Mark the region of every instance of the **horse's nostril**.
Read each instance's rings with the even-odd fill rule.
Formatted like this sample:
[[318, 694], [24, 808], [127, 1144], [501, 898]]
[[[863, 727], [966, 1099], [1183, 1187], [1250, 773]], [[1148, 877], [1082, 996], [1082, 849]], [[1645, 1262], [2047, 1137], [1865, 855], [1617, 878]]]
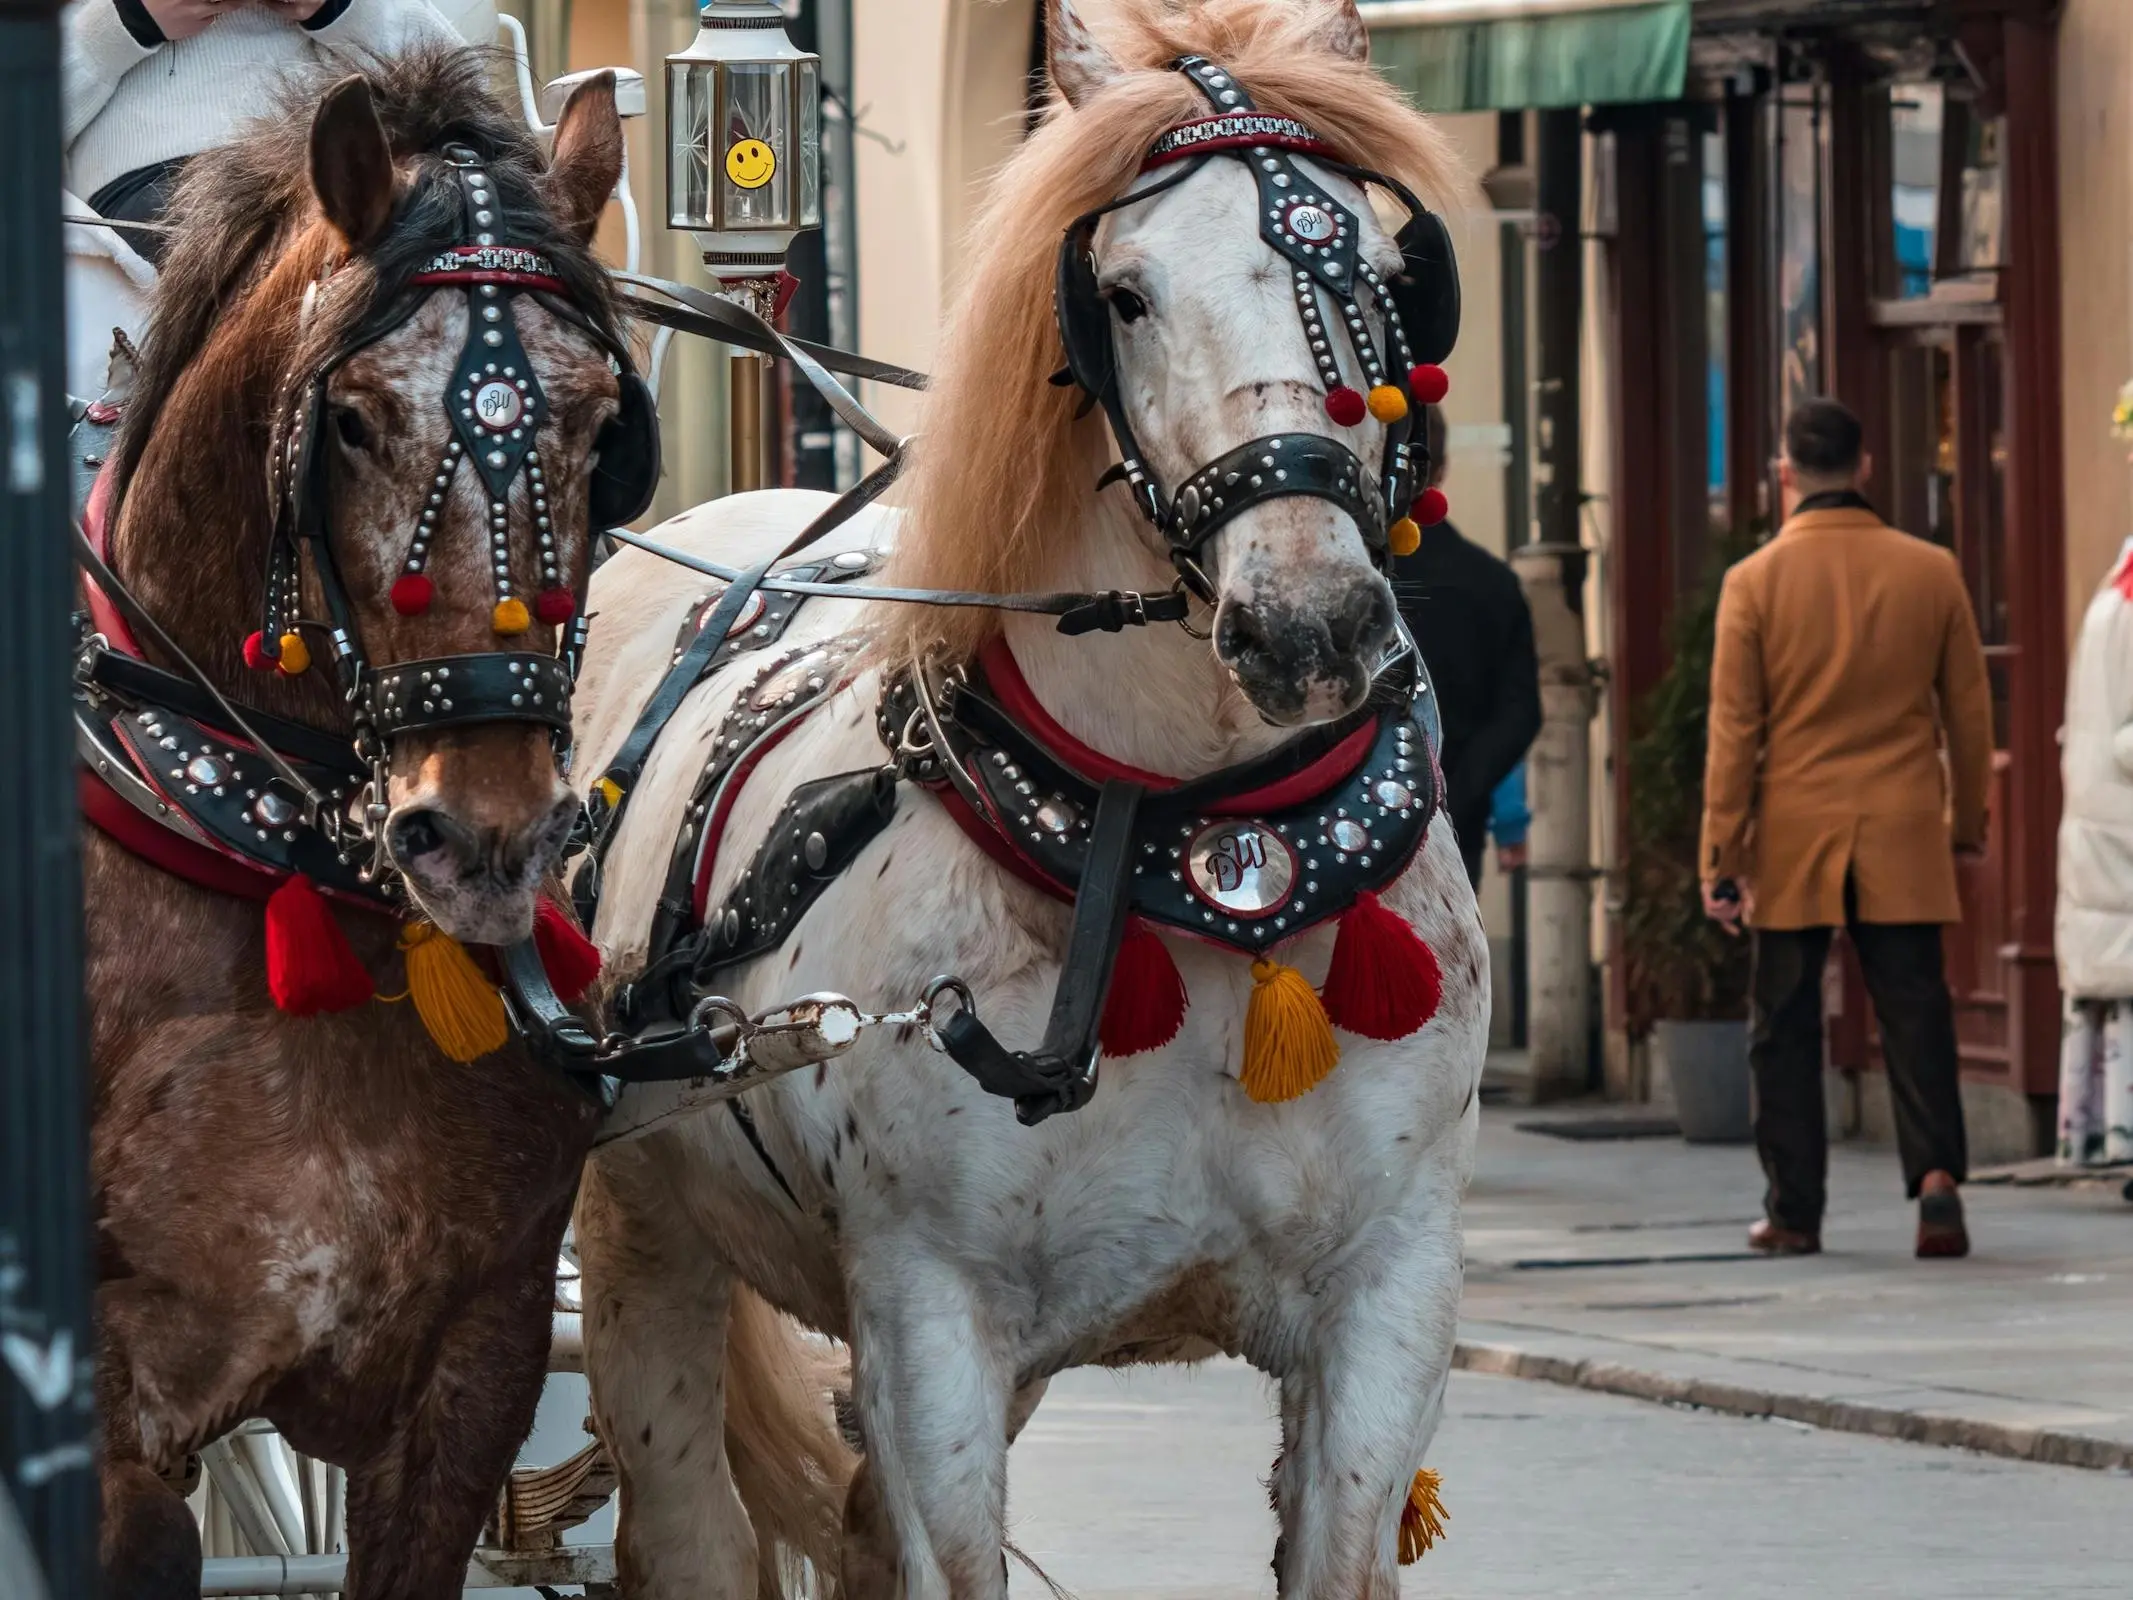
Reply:
[[1329, 630], [1332, 642], [1339, 655], [1354, 657], [1376, 649], [1392, 631], [1393, 617], [1390, 597], [1383, 583], [1371, 582], [1359, 585], [1351, 592], [1346, 602], [1329, 620]]
[[394, 817], [387, 830], [387, 845], [394, 859], [403, 866], [423, 857], [457, 850], [466, 843], [464, 831], [441, 813], [432, 809], [417, 808], [405, 811]]
[[1233, 602], [1223, 607], [1218, 618], [1216, 642], [1218, 653], [1224, 659], [1233, 660], [1247, 653], [1268, 648], [1269, 636], [1265, 622], [1257, 610], [1247, 603]]

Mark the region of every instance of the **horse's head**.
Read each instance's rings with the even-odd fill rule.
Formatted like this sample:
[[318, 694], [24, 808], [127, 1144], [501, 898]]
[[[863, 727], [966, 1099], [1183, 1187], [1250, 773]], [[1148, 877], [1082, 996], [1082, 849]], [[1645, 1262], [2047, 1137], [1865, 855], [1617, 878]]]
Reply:
[[[423, 911], [463, 941], [507, 943], [529, 932], [538, 884], [558, 864], [577, 810], [558, 756], [568, 748], [573, 644], [596, 531], [640, 512], [657, 465], [648, 406], [616, 342], [603, 294], [587, 290], [584, 248], [619, 173], [623, 146], [610, 77], [582, 85], [563, 112], [545, 172], [527, 150], [482, 150], [447, 136], [426, 154], [396, 159], [367, 82], [360, 77], [341, 82], [320, 103], [310, 133], [310, 182], [330, 241], [299, 326], [297, 363], [277, 421], [282, 485], [276, 546], [286, 603], [270, 591], [260, 654], [310, 635], [332, 645], [375, 775], [362, 820]], [[357, 311], [334, 302], [344, 274]]]
[[[1327, 721], [1359, 707], [1396, 631], [1396, 611], [1383, 569], [1386, 551], [1414, 537], [1406, 503], [1418, 487], [1402, 447], [1434, 380], [1445, 318], [1433, 304], [1421, 329], [1414, 294], [1445, 294], [1445, 283], [1420, 291], [1400, 239], [1382, 224], [1352, 163], [1371, 164], [1374, 152], [1331, 149], [1299, 119], [1264, 114], [1224, 62], [1190, 53], [1175, 65], [1201, 97], [1192, 117], [1156, 143], [1130, 189], [1071, 229], [1059, 270], [1059, 317], [1074, 377], [1109, 410], [1131, 490], [1149, 512], [1152, 531], [1215, 608], [1213, 648], [1262, 717], [1282, 726]], [[1051, 75], [1076, 117], [1116, 87], [1129, 96], [1149, 71], [1121, 67], [1060, 0], [1049, 13]], [[1323, 5], [1310, 44], [1331, 57], [1362, 63], [1368, 42], [1349, 0]], [[1418, 209], [1412, 223], [1440, 241], [1442, 228]]]

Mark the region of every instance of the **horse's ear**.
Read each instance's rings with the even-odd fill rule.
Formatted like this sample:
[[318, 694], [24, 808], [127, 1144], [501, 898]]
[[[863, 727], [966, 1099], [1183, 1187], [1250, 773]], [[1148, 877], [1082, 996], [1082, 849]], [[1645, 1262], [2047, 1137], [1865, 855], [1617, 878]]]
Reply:
[[1046, 45], [1047, 72], [1052, 82], [1070, 106], [1078, 108], [1122, 71], [1117, 62], [1092, 34], [1075, 11], [1073, 0], [1047, 0]]
[[1367, 62], [1369, 57], [1369, 41], [1368, 30], [1354, 0], [1325, 0], [1326, 15], [1318, 33], [1319, 40], [1333, 53], [1359, 63]]
[[396, 178], [389, 143], [376, 113], [368, 83], [362, 76], [350, 76], [333, 85], [322, 98], [313, 119], [310, 137], [311, 182], [324, 214], [354, 250], [361, 250], [382, 235], [391, 219]]
[[560, 222], [582, 240], [589, 240], [619, 179], [624, 157], [624, 134], [616, 105], [615, 76], [610, 70], [587, 78], [573, 90], [556, 123], [552, 162], [543, 189]]

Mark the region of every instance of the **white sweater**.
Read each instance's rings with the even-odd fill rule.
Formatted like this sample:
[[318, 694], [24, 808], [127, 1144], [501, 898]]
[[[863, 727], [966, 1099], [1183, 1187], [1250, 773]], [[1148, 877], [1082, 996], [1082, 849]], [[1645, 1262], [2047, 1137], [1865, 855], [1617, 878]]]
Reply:
[[193, 38], [147, 47], [135, 40], [110, 0], [70, 0], [65, 11], [62, 60], [68, 190], [85, 198], [123, 174], [160, 161], [194, 154], [226, 141], [241, 124], [266, 112], [275, 79], [329, 55], [357, 63], [364, 54], [389, 54], [429, 37], [459, 42], [459, 36], [425, 0], [355, 0], [341, 16], [314, 33], [264, 4], [234, 5]]

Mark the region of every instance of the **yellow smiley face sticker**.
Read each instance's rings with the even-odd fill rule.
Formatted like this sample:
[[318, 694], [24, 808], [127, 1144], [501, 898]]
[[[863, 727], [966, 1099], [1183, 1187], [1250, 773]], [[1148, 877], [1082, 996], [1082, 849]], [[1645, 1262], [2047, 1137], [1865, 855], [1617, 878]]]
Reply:
[[725, 167], [728, 177], [739, 187], [749, 190], [757, 189], [769, 182], [775, 171], [776, 161], [774, 153], [766, 142], [748, 137], [733, 144], [725, 155]]

